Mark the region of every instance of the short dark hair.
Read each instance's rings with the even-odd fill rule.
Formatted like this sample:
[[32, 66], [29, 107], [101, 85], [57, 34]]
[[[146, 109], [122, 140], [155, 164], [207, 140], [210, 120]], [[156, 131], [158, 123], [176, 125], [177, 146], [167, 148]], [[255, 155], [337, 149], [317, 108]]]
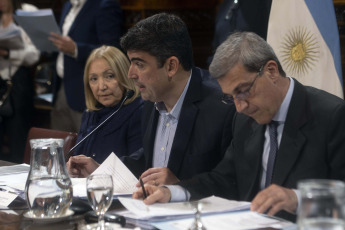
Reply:
[[172, 14], [160, 13], [140, 21], [130, 29], [128, 31], [121, 39], [120, 43], [122, 48], [125, 52], [133, 50], [146, 52], [153, 56], [157, 59], [159, 67], [163, 66], [165, 62], [169, 57], [174, 56], [178, 58], [182, 66], [186, 70], [190, 70], [193, 66], [193, 53], [191, 40], [188, 31], [187, 27], [180, 17]]

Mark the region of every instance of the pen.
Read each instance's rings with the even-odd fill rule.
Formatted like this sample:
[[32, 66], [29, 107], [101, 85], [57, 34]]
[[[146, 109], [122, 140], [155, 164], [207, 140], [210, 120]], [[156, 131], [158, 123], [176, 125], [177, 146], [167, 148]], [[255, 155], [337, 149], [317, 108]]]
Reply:
[[139, 178], [140, 184], [143, 192], [144, 198], [145, 200], [147, 197], [147, 196], [144, 186], [143, 182], [141, 178]]

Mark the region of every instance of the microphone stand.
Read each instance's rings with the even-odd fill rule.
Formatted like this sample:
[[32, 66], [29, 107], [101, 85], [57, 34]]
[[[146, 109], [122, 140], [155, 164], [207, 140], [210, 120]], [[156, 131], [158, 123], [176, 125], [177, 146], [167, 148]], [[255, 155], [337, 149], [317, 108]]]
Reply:
[[110, 115], [101, 123], [88, 134], [80, 141], [69, 150], [68, 155], [68, 156], [82, 143], [91, 135], [97, 130], [101, 127], [111, 118], [121, 109], [125, 101], [130, 98], [134, 95], [134, 91], [133, 90], [129, 90], [126, 95], [124, 99], [122, 100], [120, 105], [119, 108]]

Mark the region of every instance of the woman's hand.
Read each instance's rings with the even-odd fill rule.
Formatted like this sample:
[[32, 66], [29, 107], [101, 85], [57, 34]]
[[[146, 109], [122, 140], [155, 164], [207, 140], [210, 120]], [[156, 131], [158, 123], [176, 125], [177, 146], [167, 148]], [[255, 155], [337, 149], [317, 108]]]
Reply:
[[98, 168], [100, 164], [99, 164], [93, 159], [84, 155], [76, 155], [78, 156], [74, 156], [70, 157], [66, 165], [68, 172], [71, 177], [86, 177], [88, 176]]

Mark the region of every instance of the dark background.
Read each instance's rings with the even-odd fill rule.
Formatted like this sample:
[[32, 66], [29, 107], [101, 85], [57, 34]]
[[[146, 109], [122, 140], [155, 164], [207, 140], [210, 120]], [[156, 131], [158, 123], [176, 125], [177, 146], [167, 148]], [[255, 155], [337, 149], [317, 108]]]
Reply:
[[[212, 53], [212, 41], [214, 30], [214, 25], [216, 13], [219, 5], [223, 0], [139, 0], [119, 0], [119, 1], [124, 13], [124, 28], [127, 29], [140, 20], [154, 14], [162, 11], [177, 14], [184, 20], [188, 27], [193, 46], [195, 65], [206, 69], [208, 68], [207, 59]], [[333, 0], [339, 29], [341, 50], [343, 79], [345, 75], [345, 0]], [[66, 0], [26, 0], [25, 2], [30, 3], [41, 9], [48, 8], [53, 9], [57, 22], [59, 22], [61, 9], [65, 1]], [[49, 128], [49, 114], [51, 106], [36, 104], [36, 116], [33, 126]], [[46, 61], [44, 56], [40, 62]], [[35, 73], [35, 67], [32, 72]]]

